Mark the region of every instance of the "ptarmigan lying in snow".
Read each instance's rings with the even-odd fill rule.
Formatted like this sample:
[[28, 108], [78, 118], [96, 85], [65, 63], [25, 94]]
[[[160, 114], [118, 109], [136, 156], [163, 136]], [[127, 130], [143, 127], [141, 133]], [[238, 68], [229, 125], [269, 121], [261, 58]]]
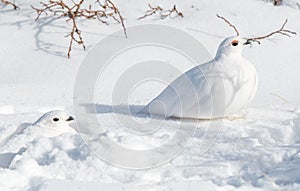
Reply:
[[215, 58], [208, 62], [197, 66], [184, 73], [176, 79], [144, 108], [137, 114], [148, 114], [169, 117], [207, 119], [217, 118], [229, 116], [239, 111], [249, 104], [255, 96], [257, 87], [257, 75], [255, 67], [249, 61], [242, 57], [241, 53], [244, 45], [249, 44], [249, 42], [237, 36], [225, 39], [219, 46]]
[[57, 110], [51, 111], [46, 113], [42, 116], [34, 123], [30, 125], [25, 126], [18, 129], [12, 134], [4, 140], [2, 141], [0, 149], [0, 167], [3, 166], [4, 161], [14, 156], [23, 152], [26, 150], [26, 144], [31, 141], [38, 137], [54, 137], [66, 133], [77, 133], [73, 128], [68, 125], [75, 120], [74, 118], [64, 111]]

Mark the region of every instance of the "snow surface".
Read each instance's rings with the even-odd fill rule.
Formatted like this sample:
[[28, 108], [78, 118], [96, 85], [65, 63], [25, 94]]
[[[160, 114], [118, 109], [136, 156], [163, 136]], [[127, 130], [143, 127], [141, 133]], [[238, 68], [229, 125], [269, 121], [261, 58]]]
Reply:
[[[262, 42], [261, 46], [255, 45], [245, 49], [243, 55], [256, 65], [259, 77], [259, 86], [257, 95], [252, 105], [241, 114], [246, 117], [231, 121], [224, 120], [221, 131], [212, 148], [204, 155], [199, 149], [205, 129], [198, 129], [192, 142], [183, 153], [169, 163], [156, 168], [145, 170], [128, 170], [109, 165], [94, 155], [78, 134], [65, 134], [50, 138], [42, 136], [28, 142], [26, 150], [18, 155], [7, 153], [0, 153], [0, 188], [5, 191], [18, 190], [40, 191], [59, 190], [187, 190], [300, 190], [300, 89], [299, 83], [300, 35], [290, 38], [275, 36]], [[112, 23], [106, 26], [94, 20], [81, 20], [80, 26], [88, 51], [84, 51], [78, 46], [73, 48], [71, 59], [65, 58], [69, 39], [63, 37], [69, 30], [64, 20], [42, 19], [38, 22], [34, 21], [36, 14], [30, 7], [31, 3], [37, 6], [39, 1], [23, 0], [16, 2], [22, 9], [15, 11], [8, 6], [0, 9], [0, 56], [1, 60], [0, 69], [0, 143], [6, 142], [8, 137], [22, 125], [36, 121], [42, 114], [50, 110], [61, 109], [72, 112], [73, 88], [78, 68], [86, 55], [99, 40], [121, 28], [118, 24]], [[140, 21], [136, 19], [143, 14], [148, 2], [134, 0], [120, 1], [114, 1], [125, 18], [127, 27], [147, 23], [158, 23], [177, 27], [194, 36], [214, 55], [219, 44], [224, 38], [234, 35], [232, 30], [215, 16], [216, 12], [231, 20], [239, 29], [242, 35], [246, 37], [261, 35], [279, 28], [285, 18], [290, 19], [286, 27], [297, 32], [300, 31], [300, 13], [295, 0], [286, 0], [282, 6], [275, 7], [269, 2], [261, 0], [222, 0], [160, 1], [150, 1], [151, 4], [168, 8], [175, 4], [179, 10], [183, 12], [184, 18], [160, 20], [154, 16]], [[98, 91], [97, 103], [102, 112], [98, 116], [108, 131], [107, 135], [116, 141], [129, 147], [137, 146], [147, 148], [162, 144], [165, 138], [173, 135], [172, 126], [176, 126], [177, 121], [170, 121], [165, 132], [149, 140], [134, 138], [120, 130], [120, 126], [114, 119], [114, 115], [109, 112], [111, 104], [111, 88], [109, 83]], [[135, 104], [144, 104], [157, 94], [164, 86], [159, 85], [156, 92], [144, 90], [141, 94], [136, 93], [131, 102]], [[162, 59], [172, 62], [172, 58], [165, 58], [163, 54], [152, 53]], [[189, 66], [183, 63], [175, 64], [183, 70], [187, 70]], [[131, 60], [122, 59], [122, 66], [130, 65]], [[186, 122], [187, 127], [192, 123]]]

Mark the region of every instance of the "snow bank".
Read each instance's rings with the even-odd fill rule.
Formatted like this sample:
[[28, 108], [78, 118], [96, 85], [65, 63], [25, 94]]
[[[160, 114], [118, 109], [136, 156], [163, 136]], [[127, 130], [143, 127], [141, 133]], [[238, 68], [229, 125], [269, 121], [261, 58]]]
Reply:
[[[0, 188], [5, 191], [21, 191], [76, 190], [200, 190], [300, 190], [300, 106], [300, 86], [298, 86], [300, 67], [299, 63], [300, 36], [288, 38], [276, 36], [245, 50], [243, 55], [251, 60], [257, 68], [260, 82], [255, 102], [245, 112], [245, 118], [233, 120], [224, 120], [222, 129], [212, 148], [204, 155], [199, 148], [206, 130], [198, 129], [190, 146], [175, 159], [160, 167], [141, 171], [127, 170], [115, 167], [104, 162], [96, 156], [78, 134], [65, 134], [50, 138], [40, 136], [26, 142], [26, 149], [16, 153], [12, 152], [0, 153]], [[22, 9], [10, 12], [9, 7], [0, 10], [1, 41], [0, 88], [1, 92], [0, 107], [0, 145], [4, 144], [19, 127], [33, 122], [46, 111], [57, 109], [72, 111], [73, 87], [77, 71], [86, 53], [77, 47], [73, 48], [71, 60], [67, 60], [65, 56], [69, 39], [63, 37], [69, 32], [64, 20], [56, 21], [44, 20], [52, 25], [37, 23], [33, 20], [36, 15], [30, 8], [31, 0], [18, 1]], [[224, 16], [236, 24], [243, 36], [255, 36], [267, 33], [280, 27], [285, 18], [289, 18], [288, 29], [300, 31], [300, 13], [294, 0], [284, 1], [284, 5], [276, 7], [266, 1], [252, 0], [200, 1], [182, 2], [152, 1], [152, 5], [160, 5], [166, 8], [176, 5], [184, 13], [184, 18], [158, 20], [152, 17], [142, 21], [135, 20], [147, 10], [147, 2], [129, 0], [116, 2], [126, 19], [127, 26], [148, 23], [168, 24], [182, 29], [201, 41], [213, 56], [219, 43], [226, 37], [234, 35], [231, 28], [215, 17], [216, 12]], [[108, 131], [107, 135], [120, 144], [130, 147], [151, 148], [161, 144], [168, 138], [173, 136], [172, 125], [176, 125], [176, 121], [171, 121], [168, 127], [152, 139], [140, 139], [118, 130], [122, 128], [108, 109], [106, 113], [100, 113], [99, 117]], [[89, 51], [98, 41], [113, 31], [120, 29], [119, 24], [106, 26], [90, 21], [83, 21], [79, 23]], [[97, 100], [107, 108], [111, 108], [110, 89], [111, 84], [107, 84], [101, 91]], [[140, 104], [141, 97], [134, 97], [132, 103]], [[154, 94], [155, 90], [143, 91], [148, 96]], [[129, 59], [122, 62], [124, 66], [131, 63]], [[183, 63], [180, 68], [186, 69]], [[163, 54], [161, 59], [166, 60]], [[195, 124], [187, 123], [187, 126]]]

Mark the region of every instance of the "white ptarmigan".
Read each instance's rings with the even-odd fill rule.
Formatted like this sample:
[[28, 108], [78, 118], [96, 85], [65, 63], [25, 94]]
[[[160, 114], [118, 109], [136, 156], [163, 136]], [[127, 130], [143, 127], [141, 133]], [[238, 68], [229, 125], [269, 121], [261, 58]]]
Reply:
[[244, 45], [249, 44], [250, 43], [238, 36], [226, 38], [219, 46], [215, 58], [208, 62], [197, 66], [189, 70], [177, 78], [146, 106], [138, 114], [148, 114], [168, 117], [185, 118], [208, 119], [219, 118], [233, 115], [248, 105], [253, 99], [256, 93], [258, 80], [256, 70], [252, 63], [245, 59], [241, 54]]
[[9, 152], [16, 153], [22, 148], [26, 147], [26, 144], [31, 141], [38, 137], [54, 137], [66, 133], [77, 133], [73, 128], [68, 125], [75, 120], [74, 118], [64, 111], [58, 110], [54, 110], [56, 111], [51, 111], [46, 113], [40, 117], [37, 121], [32, 124], [20, 127], [12, 134], [3, 141], [2, 142], [0, 150], [0, 153]]

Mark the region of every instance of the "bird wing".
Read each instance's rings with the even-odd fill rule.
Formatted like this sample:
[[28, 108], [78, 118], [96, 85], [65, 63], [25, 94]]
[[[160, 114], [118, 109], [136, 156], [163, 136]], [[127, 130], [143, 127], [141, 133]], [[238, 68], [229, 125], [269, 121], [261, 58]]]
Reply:
[[23, 127], [19, 129], [13, 134], [6, 138], [6, 142], [2, 144], [0, 149], [0, 153], [8, 152], [12, 152], [16, 153], [17, 152], [22, 148], [26, 147], [26, 144], [34, 139], [35, 137], [34, 131], [33, 131], [35, 127], [33, 126], [26, 126], [28, 127]]
[[[198, 111], [196, 109], [199, 103], [205, 103], [210, 97], [210, 87], [209, 82], [206, 78], [207, 73], [210, 62], [202, 65], [194, 67], [180, 76], [176, 79], [167, 87], [155, 98], [141, 111], [144, 113], [149, 113], [152, 115], [162, 115], [166, 117], [191, 117], [196, 116]], [[201, 105], [201, 107], [206, 107], [205, 105]]]

